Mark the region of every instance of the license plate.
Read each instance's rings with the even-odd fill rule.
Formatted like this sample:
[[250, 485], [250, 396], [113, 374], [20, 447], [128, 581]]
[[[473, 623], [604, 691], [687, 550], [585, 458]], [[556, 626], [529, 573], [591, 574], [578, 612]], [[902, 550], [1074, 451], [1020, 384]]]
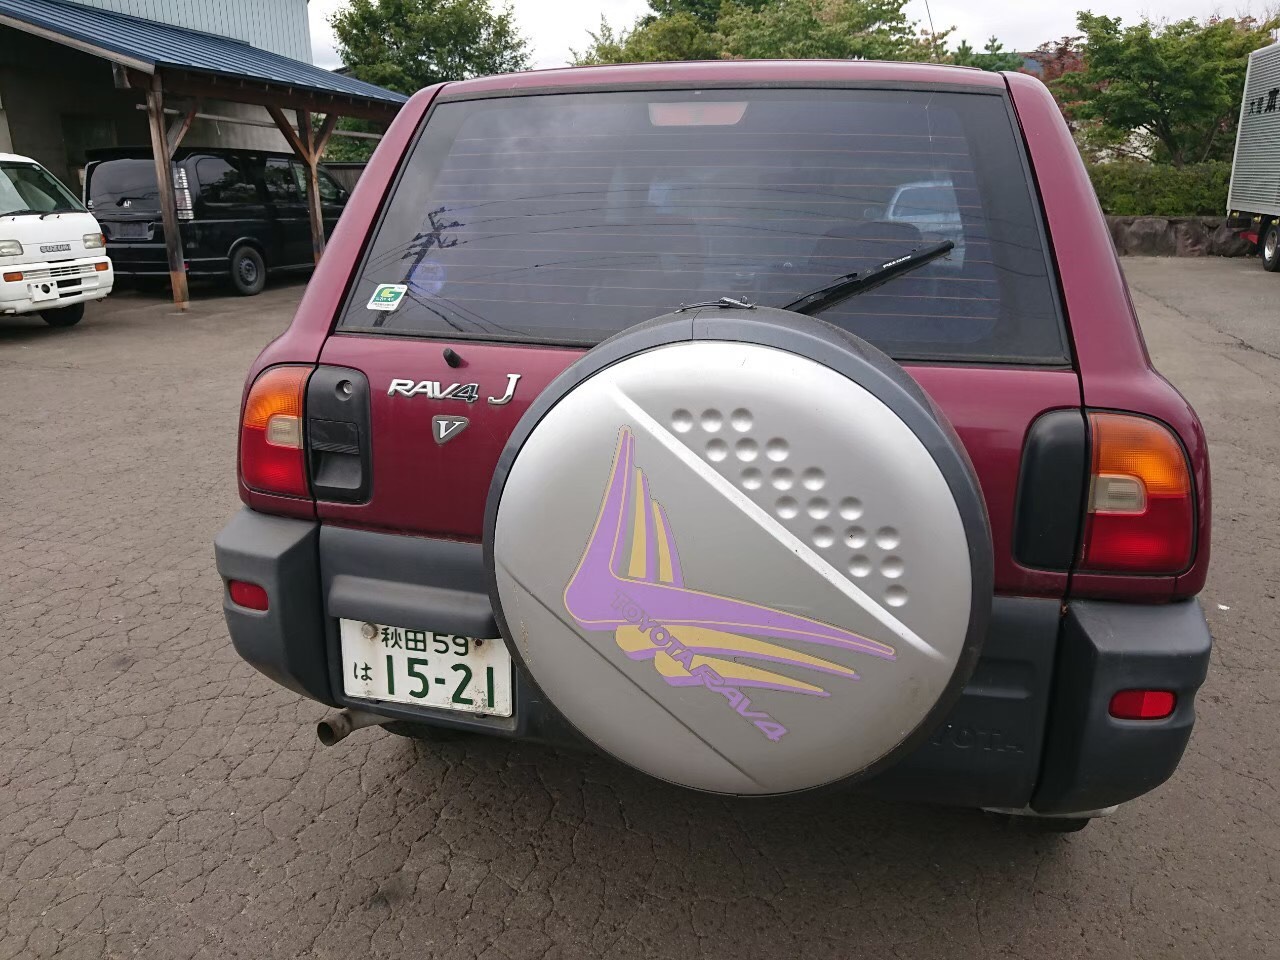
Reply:
[[59, 293], [56, 284], [51, 282], [44, 283], [34, 283], [29, 285], [29, 297], [32, 302], [40, 302], [58, 299]]
[[119, 222], [110, 224], [109, 229], [110, 234], [113, 239], [147, 239], [150, 232], [150, 224], [145, 222]]
[[439, 709], [503, 717], [512, 716], [512, 672], [510, 656], [502, 640], [460, 636], [343, 619], [340, 624], [345, 694], [353, 697], [425, 706]]

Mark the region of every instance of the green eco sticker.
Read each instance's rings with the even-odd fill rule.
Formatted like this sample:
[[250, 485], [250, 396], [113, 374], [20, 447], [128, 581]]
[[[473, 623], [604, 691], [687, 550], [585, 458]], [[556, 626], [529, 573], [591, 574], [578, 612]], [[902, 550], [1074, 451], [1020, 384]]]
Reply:
[[393, 311], [397, 309], [408, 289], [406, 285], [400, 284], [380, 284], [375, 289], [367, 306], [368, 310]]

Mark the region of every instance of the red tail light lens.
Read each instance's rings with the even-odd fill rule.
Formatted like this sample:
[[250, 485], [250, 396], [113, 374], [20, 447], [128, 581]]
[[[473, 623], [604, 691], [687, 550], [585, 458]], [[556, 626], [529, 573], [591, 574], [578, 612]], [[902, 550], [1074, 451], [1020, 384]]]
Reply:
[[256, 491], [297, 497], [309, 497], [309, 490], [303, 445], [303, 408], [305, 387], [312, 368], [303, 366], [277, 366], [264, 371], [254, 383], [245, 403], [240, 440], [240, 469], [245, 484]]
[[1172, 691], [1131, 689], [1117, 692], [1110, 701], [1109, 712], [1111, 716], [1119, 719], [1142, 720], [1157, 720], [1166, 718], [1172, 714], [1176, 705], [1176, 696]]
[[1190, 469], [1180, 442], [1166, 426], [1142, 417], [1112, 413], [1090, 413], [1092, 465], [1086, 525], [1081, 564], [1086, 571], [1149, 574], [1173, 574], [1184, 570], [1191, 564], [1194, 541], [1195, 516]]
[[233, 602], [240, 606], [259, 611], [266, 611], [269, 606], [269, 599], [266, 591], [261, 585], [231, 579], [228, 583], [229, 594]]

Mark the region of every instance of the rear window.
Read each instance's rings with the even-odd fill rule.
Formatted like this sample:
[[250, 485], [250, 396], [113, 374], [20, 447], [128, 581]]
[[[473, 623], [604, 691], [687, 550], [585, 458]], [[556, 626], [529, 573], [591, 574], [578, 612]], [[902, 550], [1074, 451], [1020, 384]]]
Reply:
[[[560, 94], [440, 103], [404, 164], [340, 321], [344, 330], [592, 345], [627, 327], [686, 305], [726, 296], [779, 307], [847, 275], [901, 256], [916, 247], [948, 238], [956, 245], [949, 256], [819, 314], [900, 358], [1062, 363], [1067, 357], [1035, 199], [1004, 99], [993, 95], [914, 91], [740, 90]], [[394, 310], [367, 306], [381, 284], [404, 284], [408, 289]]]
[[159, 208], [158, 192], [154, 162], [149, 159], [121, 159], [99, 162], [89, 167], [86, 189], [90, 209], [101, 215], [109, 215], [114, 212], [132, 212], [139, 209], [154, 210]]

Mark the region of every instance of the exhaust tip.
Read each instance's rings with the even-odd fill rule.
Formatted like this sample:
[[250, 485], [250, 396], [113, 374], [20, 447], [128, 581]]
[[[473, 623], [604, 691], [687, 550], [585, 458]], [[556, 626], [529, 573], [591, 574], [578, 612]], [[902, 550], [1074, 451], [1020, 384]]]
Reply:
[[318, 738], [323, 745], [327, 747], [334, 745], [346, 736], [349, 730], [340, 732], [329, 719], [321, 720], [317, 725], [317, 734]]
[[387, 718], [363, 711], [345, 709], [330, 714], [318, 723], [316, 729], [318, 739], [326, 747], [332, 746], [344, 739], [354, 731], [363, 727], [377, 725], [386, 722]]

